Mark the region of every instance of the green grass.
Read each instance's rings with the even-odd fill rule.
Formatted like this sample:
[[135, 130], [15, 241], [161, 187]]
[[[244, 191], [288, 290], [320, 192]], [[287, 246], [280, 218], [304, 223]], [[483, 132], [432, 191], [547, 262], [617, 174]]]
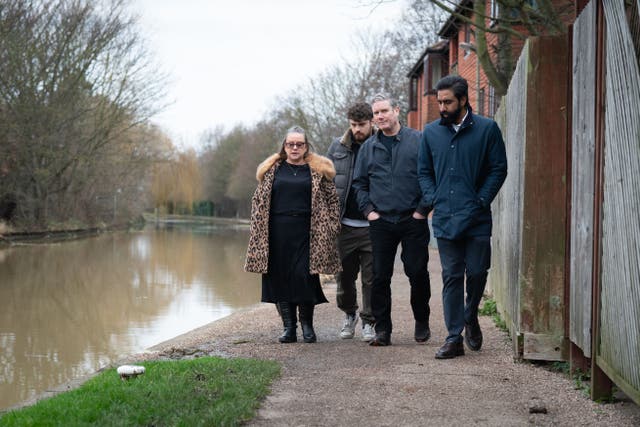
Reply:
[[554, 372], [558, 372], [563, 374], [567, 376], [571, 376], [570, 369], [570, 364], [566, 361], [554, 361], [556, 362], [552, 362], [549, 366], [549, 369]]
[[237, 425], [253, 417], [261, 399], [267, 395], [269, 385], [280, 372], [280, 367], [277, 362], [246, 359], [228, 359], [205, 357], [191, 360], [171, 361], [152, 361], [140, 363], [146, 368], [146, 374], [123, 382], [114, 369], [106, 370], [76, 389], [39, 402], [33, 406], [6, 413], [0, 419], [0, 426], [228, 426]]
[[492, 317], [495, 325], [501, 330], [505, 332], [509, 330], [508, 329], [505, 322], [502, 318], [498, 312], [497, 307], [496, 301], [494, 299], [490, 298], [485, 295], [483, 298], [484, 303], [478, 310], [479, 315], [488, 316]]

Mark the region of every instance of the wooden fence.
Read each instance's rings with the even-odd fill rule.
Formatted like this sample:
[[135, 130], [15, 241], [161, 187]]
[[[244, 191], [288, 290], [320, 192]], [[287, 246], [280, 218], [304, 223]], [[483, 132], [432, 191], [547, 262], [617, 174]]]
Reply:
[[[502, 99], [501, 106], [494, 117], [501, 126], [506, 147], [507, 160], [509, 167], [508, 176], [500, 192], [492, 204], [493, 213], [492, 264], [486, 290], [493, 295], [499, 304], [503, 318], [508, 325], [514, 347], [514, 351], [518, 354], [518, 329], [514, 326], [520, 324], [520, 312], [517, 306], [520, 299], [520, 287], [512, 285], [519, 283], [518, 276], [521, 250], [522, 232], [522, 204], [524, 169], [515, 165], [522, 165], [524, 157], [524, 144], [518, 142], [525, 140], [525, 104], [517, 94], [524, 92], [527, 72], [525, 61], [519, 61], [513, 76], [510, 92]], [[529, 45], [525, 44], [522, 55], [527, 58]]]
[[640, 0], [634, 0], [632, 5], [624, 0], [591, 0], [574, 22], [571, 47], [564, 38], [532, 38], [527, 42], [506, 96], [496, 117], [505, 137], [510, 171], [506, 182], [494, 205], [494, 254], [488, 289], [493, 293], [514, 339], [514, 350], [518, 356], [531, 359], [564, 360], [592, 366], [592, 397], [605, 396], [611, 380], [640, 405], [640, 117], [637, 106], [640, 91]]
[[596, 11], [595, 2], [590, 2], [574, 23], [572, 61], [574, 66], [573, 73], [573, 95], [571, 191], [570, 278], [570, 340], [580, 348], [584, 354], [591, 354], [592, 289], [594, 198], [595, 151], [596, 129], [596, 109], [594, 105], [596, 90]]
[[604, 145], [604, 180], [602, 214], [602, 251], [601, 266], [599, 335], [595, 352], [597, 365], [620, 387], [640, 403], [640, 172], [640, 114], [636, 105], [640, 99], [640, 75], [638, 59], [639, 40], [633, 40], [624, 0], [604, 0], [603, 4], [606, 22], [605, 51], [606, 71]]
[[530, 38], [525, 45], [509, 88], [509, 93], [504, 99], [496, 117], [503, 131], [508, 155], [509, 175], [495, 203], [494, 253], [489, 285], [510, 328], [517, 354], [527, 359], [562, 360], [566, 357], [565, 328], [565, 304], [566, 196], [568, 79], [564, 78], [568, 69], [568, 40], [565, 36]]

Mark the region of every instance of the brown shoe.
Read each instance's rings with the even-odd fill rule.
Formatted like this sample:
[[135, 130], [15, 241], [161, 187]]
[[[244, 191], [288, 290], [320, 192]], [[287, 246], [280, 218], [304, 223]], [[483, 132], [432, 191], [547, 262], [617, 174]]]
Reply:
[[458, 343], [449, 342], [445, 342], [445, 343], [437, 352], [435, 356], [436, 359], [449, 359], [464, 355], [464, 347], [462, 342]]

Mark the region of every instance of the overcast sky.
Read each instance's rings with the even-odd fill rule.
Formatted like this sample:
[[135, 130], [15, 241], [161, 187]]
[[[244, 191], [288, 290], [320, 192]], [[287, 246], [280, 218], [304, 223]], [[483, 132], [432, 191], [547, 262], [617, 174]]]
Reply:
[[283, 94], [351, 54], [349, 47], [353, 36], [359, 30], [373, 30], [389, 26], [400, 13], [405, 1], [385, 2], [376, 8], [361, 5], [367, 1], [351, 0], [181, 0], [133, 0], [134, 11], [140, 14], [142, 32], [157, 60], [173, 80], [168, 90], [168, 101], [173, 103], [153, 120], [165, 130], [179, 147], [197, 147], [198, 137], [205, 130], [223, 124], [227, 130], [237, 123], [251, 124], [262, 118], [272, 104], [275, 96]]

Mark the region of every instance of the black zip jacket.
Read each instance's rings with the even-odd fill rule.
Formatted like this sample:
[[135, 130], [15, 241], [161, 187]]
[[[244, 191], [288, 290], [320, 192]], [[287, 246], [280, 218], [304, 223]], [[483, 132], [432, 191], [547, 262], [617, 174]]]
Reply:
[[381, 130], [379, 130], [364, 143], [359, 152], [354, 173], [353, 184], [360, 209], [366, 217], [370, 212], [375, 211], [380, 214], [382, 219], [395, 223], [410, 217], [414, 211], [426, 216], [429, 211], [429, 205], [423, 201], [417, 174], [417, 162], [419, 145], [421, 140], [421, 132], [403, 126], [395, 137], [391, 153], [380, 140]]

